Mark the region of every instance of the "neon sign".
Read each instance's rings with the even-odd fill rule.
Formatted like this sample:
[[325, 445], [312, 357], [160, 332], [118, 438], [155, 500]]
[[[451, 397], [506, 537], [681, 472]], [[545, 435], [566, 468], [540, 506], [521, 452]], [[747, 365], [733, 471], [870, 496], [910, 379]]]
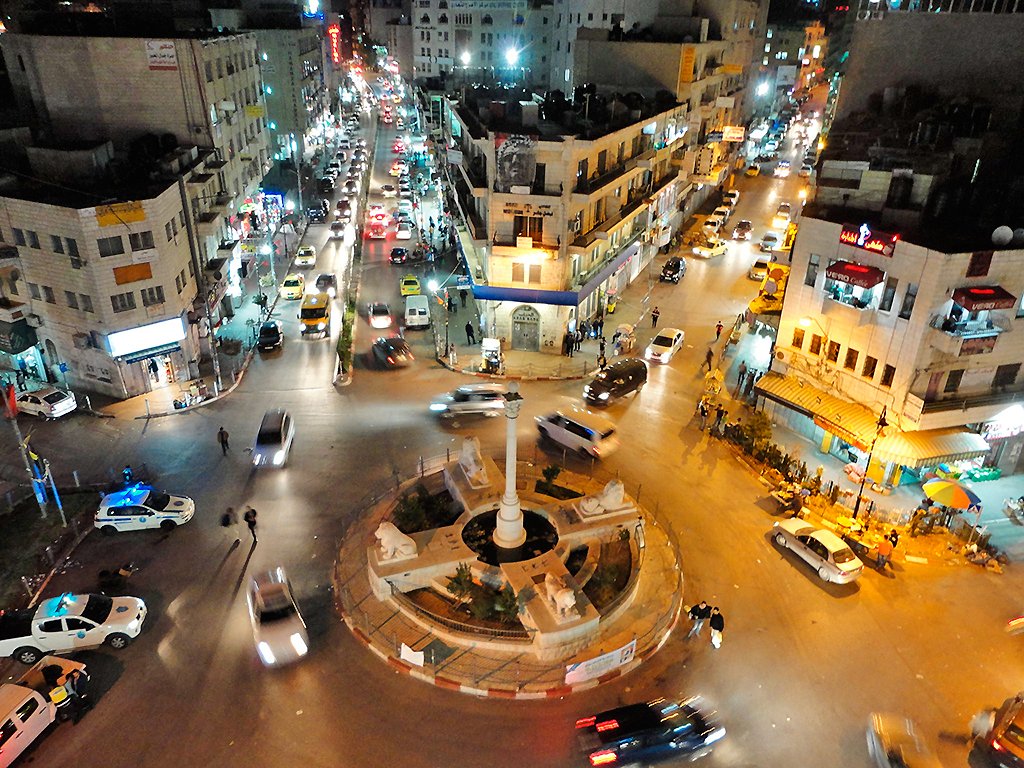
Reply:
[[857, 227], [850, 225], [843, 225], [840, 236], [840, 242], [854, 247], [892, 257], [896, 242], [899, 240], [899, 235], [870, 229], [866, 223]]
[[328, 27], [327, 34], [330, 41], [330, 52], [332, 62], [337, 65], [341, 63], [340, 37], [341, 35], [340, 26], [335, 24]]

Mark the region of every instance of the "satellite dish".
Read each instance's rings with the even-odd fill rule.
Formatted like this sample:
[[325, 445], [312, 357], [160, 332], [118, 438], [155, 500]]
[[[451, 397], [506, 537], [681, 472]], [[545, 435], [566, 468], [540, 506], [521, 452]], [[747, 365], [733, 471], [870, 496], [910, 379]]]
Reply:
[[998, 247], [1003, 247], [1009, 244], [1012, 240], [1015, 232], [1008, 226], [1004, 225], [996, 228], [993, 232], [991, 238], [994, 245]]

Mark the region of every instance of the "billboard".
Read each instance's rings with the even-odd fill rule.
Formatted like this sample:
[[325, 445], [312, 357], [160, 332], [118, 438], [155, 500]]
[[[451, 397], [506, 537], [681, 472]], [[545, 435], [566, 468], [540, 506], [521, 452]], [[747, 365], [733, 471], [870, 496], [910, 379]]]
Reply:
[[149, 70], [161, 71], [173, 71], [178, 69], [175, 44], [173, 40], [146, 40], [145, 45]]
[[496, 192], [512, 192], [512, 187], [532, 187], [536, 168], [536, 138], [528, 136], [498, 133], [495, 138], [496, 176]]

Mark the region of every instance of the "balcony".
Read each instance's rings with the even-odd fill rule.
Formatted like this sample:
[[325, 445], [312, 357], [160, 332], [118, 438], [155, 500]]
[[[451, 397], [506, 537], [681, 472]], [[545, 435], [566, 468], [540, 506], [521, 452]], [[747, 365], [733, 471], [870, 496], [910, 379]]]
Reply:
[[931, 328], [929, 342], [933, 348], [942, 353], [956, 357], [990, 353], [994, 350], [999, 335], [1009, 331], [1011, 327], [1009, 318], [1005, 315], [991, 314], [986, 318], [971, 321], [957, 322], [942, 314], [933, 316], [929, 324]]
[[947, 398], [926, 401], [923, 396], [907, 393], [901, 414], [923, 430], [959, 426], [987, 421], [997, 417], [1008, 407], [1014, 404], [1024, 404], [1024, 391], [1019, 384], [1014, 387], [972, 395], [961, 396], [953, 395]]
[[637, 194], [623, 206], [617, 214], [606, 219], [594, 228], [592, 232], [597, 239], [608, 240], [613, 229], [629, 219], [632, 214], [642, 207], [646, 207], [648, 204], [643, 194]]
[[513, 188], [517, 191], [499, 192], [495, 187], [494, 192], [497, 194], [507, 194], [519, 196], [540, 196], [559, 197], [562, 193], [562, 185], [544, 185], [535, 183], [529, 186], [526, 191], [520, 191], [519, 187]]
[[213, 237], [217, 238], [220, 236], [222, 215], [218, 212], [213, 210], [200, 213], [196, 219], [196, 226], [199, 237]]
[[634, 167], [628, 160], [607, 170], [602, 173], [597, 172], [588, 179], [579, 181], [573, 191], [574, 194], [581, 195], [589, 195], [614, 182]]

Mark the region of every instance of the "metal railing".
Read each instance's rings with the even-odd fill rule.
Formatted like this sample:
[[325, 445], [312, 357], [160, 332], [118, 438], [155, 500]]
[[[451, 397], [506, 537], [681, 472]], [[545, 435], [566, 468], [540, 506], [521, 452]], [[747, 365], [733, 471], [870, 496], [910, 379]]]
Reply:
[[401, 605], [427, 619], [455, 632], [468, 635], [493, 637], [519, 641], [532, 642], [532, 634], [524, 627], [517, 628], [513, 627], [502, 628], [485, 626], [480, 624], [468, 624], [437, 613], [417, 603], [412, 599], [389, 584], [392, 598]]

